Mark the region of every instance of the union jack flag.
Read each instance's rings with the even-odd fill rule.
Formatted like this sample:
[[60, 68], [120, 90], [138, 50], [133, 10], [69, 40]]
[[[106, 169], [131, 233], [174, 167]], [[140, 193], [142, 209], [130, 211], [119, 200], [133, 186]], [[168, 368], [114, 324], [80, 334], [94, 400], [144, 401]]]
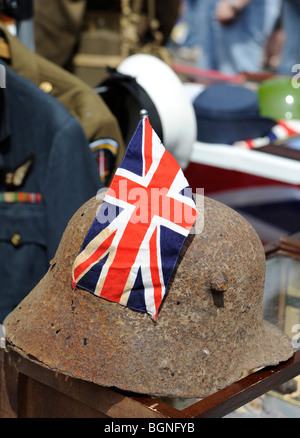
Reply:
[[83, 243], [72, 269], [72, 286], [83, 288], [102, 298], [121, 304], [138, 311], [149, 313], [155, 321], [183, 244], [198, 216], [191, 190], [178, 163], [164, 147], [145, 115], [140, 121], [128, 146], [125, 154]]

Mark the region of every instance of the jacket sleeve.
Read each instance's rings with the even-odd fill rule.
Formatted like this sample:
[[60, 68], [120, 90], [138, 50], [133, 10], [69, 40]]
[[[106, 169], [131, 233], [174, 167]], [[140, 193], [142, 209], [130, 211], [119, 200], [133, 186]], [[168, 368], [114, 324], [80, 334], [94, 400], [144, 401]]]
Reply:
[[103, 187], [97, 168], [96, 162], [91, 152], [85, 134], [76, 119], [72, 118], [56, 135], [53, 141], [46, 172], [43, 191], [43, 198], [45, 203], [46, 215], [46, 228], [47, 244], [50, 260], [54, 255], [63, 233], [70, 219], [80, 206], [92, 197], [96, 195], [98, 190]]

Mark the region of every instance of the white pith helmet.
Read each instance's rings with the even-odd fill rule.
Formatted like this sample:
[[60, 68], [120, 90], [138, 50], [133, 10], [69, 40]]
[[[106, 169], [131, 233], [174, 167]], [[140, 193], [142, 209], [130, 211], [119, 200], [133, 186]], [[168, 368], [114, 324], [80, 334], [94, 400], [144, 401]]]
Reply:
[[[196, 119], [193, 106], [187, 96], [182, 82], [172, 68], [160, 59], [152, 55], [144, 54], [138, 54], [127, 57], [117, 68], [116, 75], [120, 74], [117, 80], [122, 81], [121, 76], [132, 77], [137, 87], [132, 86], [125, 80], [126, 84], [122, 84], [131, 93], [139, 108], [135, 108], [130, 99], [130, 116], [127, 124], [130, 126], [136, 126], [140, 110], [144, 108], [148, 111], [151, 125], [161, 139], [165, 147], [176, 159], [182, 168], [185, 168], [189, 162], [190, 156], [194, 142], [196, 141], [197, 131]], [[102, 85], [111, 87], [118, 85], [109, 78], [107, 82], [105, 79]], [[117, 118], [121, 119], [123, 115], [117, 115]], [[127, 136], [131, 137], [132, 131]], [[156, 125], [160, 125], [158, 129]]]

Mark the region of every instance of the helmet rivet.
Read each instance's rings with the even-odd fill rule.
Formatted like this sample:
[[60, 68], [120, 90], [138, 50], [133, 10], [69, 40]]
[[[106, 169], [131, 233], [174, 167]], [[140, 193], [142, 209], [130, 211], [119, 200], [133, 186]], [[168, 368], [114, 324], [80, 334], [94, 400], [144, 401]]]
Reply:
[[223, 273], [214, 273], [210, 276], [209, 281], [209, 286], [211, 291], [214, 292], [224, 292], [226, 291], [228, 287], [228, 283], [227, 276]]

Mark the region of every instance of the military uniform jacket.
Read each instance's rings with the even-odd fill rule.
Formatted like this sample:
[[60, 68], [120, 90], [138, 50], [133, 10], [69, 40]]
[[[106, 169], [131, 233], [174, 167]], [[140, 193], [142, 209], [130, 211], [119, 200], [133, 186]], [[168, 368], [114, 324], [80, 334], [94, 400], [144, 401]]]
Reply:
[[110, 172], [112, 177], [113, 172], [119, 165], [124, 154], [125, 149], [124, 142], [118, 122], [102, 98], [88, 85], [76, 76], [43, 57], [31, 51], [17, 38], [10, 34], [4, 25], [0, 23], [0, 32], [6, 41], [8, 45], [10, 55], [7, 62], [11, 69], [30, 81], [47, 93], [53, 96], [60, 101], [71, 114], [79, 121], [86, 136], [91, 144], [97, 141], [103, 145], [108, 145], [108, 150], [113, 151], [114, 168]]
[[0, 303], [0, 322], [32, 289], [47, 271], [50, 261], [54, 255], [64, 230], [70, 218], [81, 205], [95, 195], [102, 186], [95, 161], [90, 150], [88, 141], [79, 123], [64, 107], [58, 100], [42, 91], [36, 86], [13, 71], [6, 67], [6, 88], [0, 89], [1, 118], [0, 131]]

